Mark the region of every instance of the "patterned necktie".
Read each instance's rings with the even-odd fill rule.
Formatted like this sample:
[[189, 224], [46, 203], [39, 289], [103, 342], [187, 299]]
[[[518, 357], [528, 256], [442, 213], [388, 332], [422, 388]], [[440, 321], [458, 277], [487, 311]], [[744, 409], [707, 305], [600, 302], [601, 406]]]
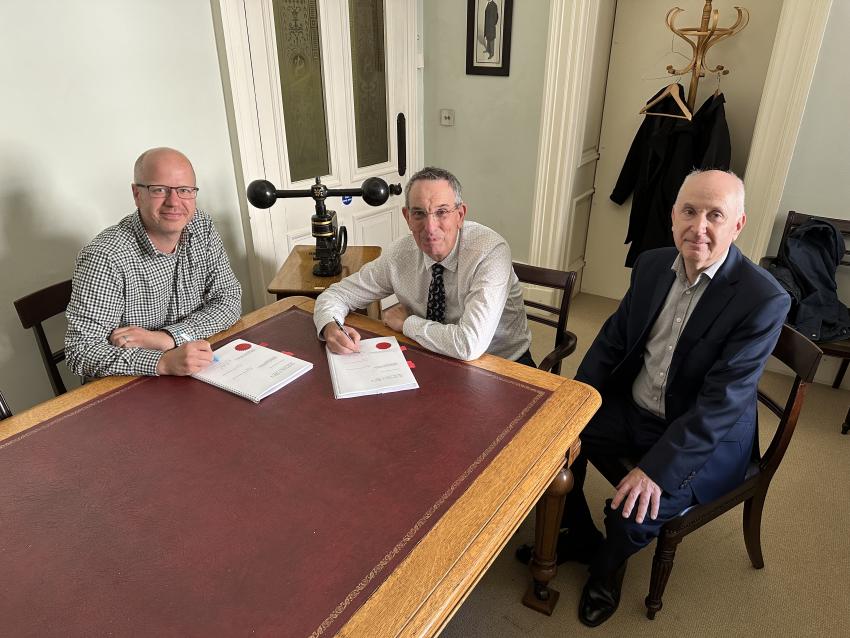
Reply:
[[443, 277], [444, 266], [435, 263], [431, 268], [432, 272], [432, 278], [429, 290], [426, 319], [444, 323], [445, 319], [445, 310], [446, 304]]

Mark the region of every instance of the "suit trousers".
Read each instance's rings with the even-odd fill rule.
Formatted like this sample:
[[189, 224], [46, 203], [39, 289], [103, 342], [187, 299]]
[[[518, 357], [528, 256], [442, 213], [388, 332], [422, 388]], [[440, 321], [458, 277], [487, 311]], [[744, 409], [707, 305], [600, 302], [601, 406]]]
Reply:
[[[603, 396], [602, 405], [581, 434], [581, 453], [571, 467], [574, 477], [574, 487], [567, 495], [562, 527], [569, 529], [571, 542], [581, 542], [600, 535], [593, 522], [583, 490], [588, 459], [614, 487], [665, 432], [667, 424], [664, 420], [636, 405], [630, 396], [613, 394]], [[690, 486], [686, 485], [672, 493], [662, 491], [658, 516], [652, 520], [648, 510], [642, 523], [635, 522], [637, 503], [627, 519], [622, 516], [622, 502], [617, 510], [611, 509], [611, 499], [606, 500], [604, 511], [605, 539], [589, 566], [592, 577], [603, 579], [615, 571], [627, 558], [647, 545], [658, 536], [663, 524], [697, 501]]]

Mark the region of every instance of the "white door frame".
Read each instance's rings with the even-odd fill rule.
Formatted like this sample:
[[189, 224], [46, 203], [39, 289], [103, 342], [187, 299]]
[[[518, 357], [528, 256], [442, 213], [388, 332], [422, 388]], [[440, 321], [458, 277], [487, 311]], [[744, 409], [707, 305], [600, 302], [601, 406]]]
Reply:
[[599, 4], [594, 0], [553, 0], [551, 5], [538, 152], [529, 261], [532, 265], [565, 270], [565, 248], [567, 243], [576, 170], [582, 164], [584, 125], [590, 93], [590, 80]]
[[[261, 211], [248, 204], [245, 194], [247, 183], [270, 173], [261, 145], [261, 128], [257, 110], [257, 95], [251, 71], [252, 64], [244, 5], [242, 0], [211, 0], [213, 19], [218, 44], [219, 58], [236, 180], [247, 251], [253, 307], [259, 307], [273, 300], [266, 290], [268, 284], [277, 272], [278, 264], [286, 256], [276, 256], [275, 260], [259, 259], [258, 255], [273, 255], [275, 251], [271, 217], [266, 211]], [[410, 98], [407, 113], [407, 160], [408, 172], [421, 155], [419, 123], [422, 97], [418, 87], [416, 70], [418, 21], [419, 17], [414, 0], [385, 0], [397, 4], [412, 17], [407, 21], [409, 32], [404, 39], [404, 60], [411, 62], [411, 68], [405, 90]], [[391, 121], [390, 135], [395, 131], [395, 112], [387, 111]], [[243, 0], [249, 3], [257, 0]]]
[[[567, 241], [576, 171], [582, 159], [582, 135], [589, 95], [589, 79], [599, 7], [595, 0], [552, 0], [544, 82], [544, 95], [539, 138], [532, 235], [529, 256], [530, 264], [566, 270], [564, 250]], [[747, 256], [756, 261], [765, 254], [792, 159], [828, 18], [832, 0], [784, 0], [757, 118], [745, 175], [748, 225], [736, 243]]]

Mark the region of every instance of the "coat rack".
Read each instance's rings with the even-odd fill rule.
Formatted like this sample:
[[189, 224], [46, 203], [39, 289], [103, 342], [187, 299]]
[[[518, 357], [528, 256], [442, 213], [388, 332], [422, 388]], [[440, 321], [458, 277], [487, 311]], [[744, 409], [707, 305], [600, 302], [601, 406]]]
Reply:
[[737, 18], [732, 27], [718, 28], [719, 10], [712, 10], [712, 0], [705, 0], [700, 27], [676, 28], [675, 23], [678, 14], [684, 11], [678, 7], [671, 8], [666, 17], [666, 24], [671, 31], [689, 44], [693, 52], [693, 56], [689, 64], [681, 69], [675, 69], [672, 64], [666, 67], [667, 72], [673, 75], [684, 75], [691, 72], [691, 80], [688, 92], [687, 105], [692, 113], [696, 102], [699, 78], [704, 77], [706, 73], [715, 73], [719, 76], [728, 74], [729, 70], [720, 64], [713, 68], [708, 68], [705, 63], [705, 55], [710, 48], [719, 42], [734, 35], [747, 26], [749, 19], [749, 13], [747, 9], [736, 6]]

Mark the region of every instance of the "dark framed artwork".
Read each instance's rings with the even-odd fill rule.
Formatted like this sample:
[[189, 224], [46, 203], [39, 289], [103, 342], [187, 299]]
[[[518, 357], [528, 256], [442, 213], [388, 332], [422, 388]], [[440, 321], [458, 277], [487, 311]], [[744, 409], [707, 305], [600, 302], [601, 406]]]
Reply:
[[509, 76], [513, 0], [468, 0], [467, 31], [466, 73], [473, 75], [492, 75]]

